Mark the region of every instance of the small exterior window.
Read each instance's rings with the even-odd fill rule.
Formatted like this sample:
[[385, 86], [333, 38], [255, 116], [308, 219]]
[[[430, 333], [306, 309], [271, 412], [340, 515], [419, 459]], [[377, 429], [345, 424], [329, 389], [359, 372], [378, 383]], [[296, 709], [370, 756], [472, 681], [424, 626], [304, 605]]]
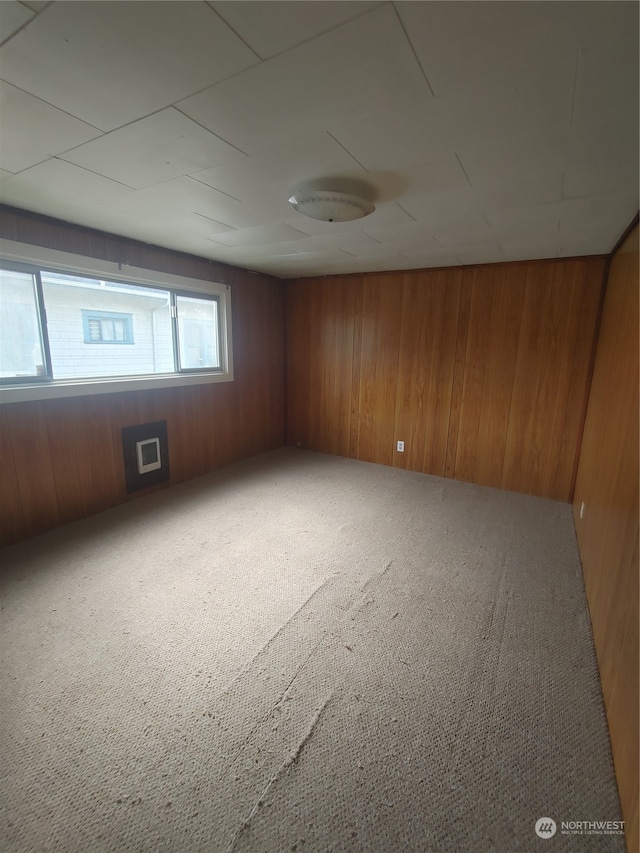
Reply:
[[132, 314], [108, 312], [99, 312], [82, 310], [82, 316], [84, 335], [84, 342], [88, 344], [133, 344], [133, 318]]

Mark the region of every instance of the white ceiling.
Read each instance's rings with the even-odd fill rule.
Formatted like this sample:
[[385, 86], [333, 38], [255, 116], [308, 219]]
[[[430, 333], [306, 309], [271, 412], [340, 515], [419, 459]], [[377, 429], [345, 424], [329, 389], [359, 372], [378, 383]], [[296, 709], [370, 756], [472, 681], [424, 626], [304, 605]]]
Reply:
[[[638, 209], [638, 3], [607, 0], [556, 2], [321, 2], [201, 2], [1, 1], [0, 6], [0, 199], [7, 204], [148, 242], [284, 277], [468, 264], [609, 252]], [[299, 183], [329, 177], [366, 182], [376, 194], [376, 212], [349, 224], [310, 220], [289, 207], [287, 199]]]

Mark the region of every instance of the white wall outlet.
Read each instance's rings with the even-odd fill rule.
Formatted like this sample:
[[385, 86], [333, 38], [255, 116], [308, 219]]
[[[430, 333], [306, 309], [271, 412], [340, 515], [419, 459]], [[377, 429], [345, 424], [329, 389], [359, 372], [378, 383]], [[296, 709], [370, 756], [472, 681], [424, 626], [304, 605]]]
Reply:
[[403, 441], [397, 441], [397, 451], [400, 452], [404, 452], [405, 448], [405, 442]]
[[585, 505], [584, 501], [582, 502], [581, 503], [579, 515], [579, 518], [582, 519], [584, 515], [585, 509]]

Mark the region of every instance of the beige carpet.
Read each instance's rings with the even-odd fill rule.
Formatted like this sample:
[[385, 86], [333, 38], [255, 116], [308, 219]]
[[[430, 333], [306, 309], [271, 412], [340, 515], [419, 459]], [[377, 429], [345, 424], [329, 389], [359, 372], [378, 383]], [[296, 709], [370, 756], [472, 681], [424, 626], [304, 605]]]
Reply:
[[[570, 510], [567, 505], [303, 451], [282, 449], [96, 516], [3, 551], [2, 622], [3, 851], [166, 851], [170, 853], [278, 853], [282, 851], [470, 851], [623, 851], [623, 839], [616, 835], [562, 835], [561, 821], [619, 820], [619, 806]], [[533, 827], [542, 815], [558, 822], [554, 838], [538, 838]]]

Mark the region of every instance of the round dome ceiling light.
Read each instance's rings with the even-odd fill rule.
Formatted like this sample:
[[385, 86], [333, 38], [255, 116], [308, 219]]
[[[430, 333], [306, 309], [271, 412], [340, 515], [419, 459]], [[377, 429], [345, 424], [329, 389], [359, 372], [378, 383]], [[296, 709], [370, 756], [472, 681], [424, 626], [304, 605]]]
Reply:
[[314, 219], [329, 222], [339, 222], [355, 220], [371, 214], [375, 209], [374, 204], [368, 199], [360, 195], [338, 191], [324, 190], [310, 190], [297, 192], [289, 198], [289, 203], [300, 213]]

